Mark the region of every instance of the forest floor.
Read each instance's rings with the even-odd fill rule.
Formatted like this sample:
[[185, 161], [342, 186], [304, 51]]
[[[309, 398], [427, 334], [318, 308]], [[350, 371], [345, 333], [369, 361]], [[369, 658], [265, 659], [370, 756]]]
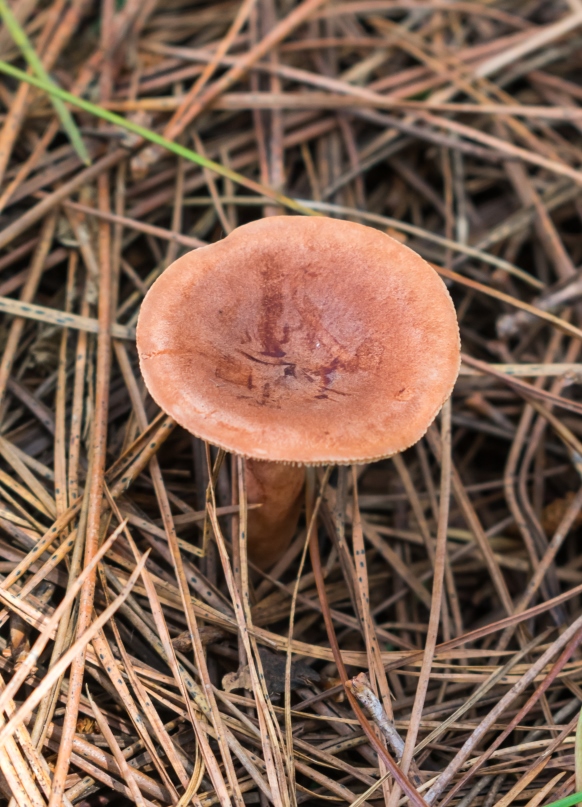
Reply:
[[[582, 2], [576, 0], [271, 0], [0, 0], [0, 715], [0, 794], [14, 807], [138, 805], [375, 804], [451, 807], [568, 806], [582, 786], [582, 734], [575, 742], [582, 697], [582, 357], [582, 236]], [[233, 575], [230, 558], [241, 555], [237, 463], [176, 426], [148, 397], [139, 371], [134, 325], [150, 284], [178, 257], [264, 215], [315, 213], [373, 226], [410, 246], [433, 265], [451, 290], [460, 325], [464, 361], [451, 399], [421, 442], [400, 456], [351, 469], [318, 469], [290, 549], [274, 569]], [[365, 571], [354, 573], [359, 547]]]

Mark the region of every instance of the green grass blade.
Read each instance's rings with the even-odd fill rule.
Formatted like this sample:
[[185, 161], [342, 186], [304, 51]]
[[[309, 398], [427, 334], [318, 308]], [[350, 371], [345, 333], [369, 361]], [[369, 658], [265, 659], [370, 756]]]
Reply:
[[[0, 0], [0, 16], [15, 43], [34, 73], [48, 85], [56, 86], [48, 74], [23, 29], [5, 0]], [[71, 114], [61, 99], [51, 94], [51, 101], [72, 145], [80, 158], [87, 166], [91, 164], [90, 157], [78, 128]]]
[[209, 170], [255, 192], [274, 200], [280, 205], [301, 214], [315, 216], [320, 214], [312, 209], [294, 200], [244, 176], [177, 143], [170, 141], [157, 133], [112, 112], [63, 90], [55, 84], [30, 75], [0, 60], [0, 71], [17, 79], [28, 83], [75, 107], [134, 133], [146, 140], [159, 146], [174, 154]]
[[573, 807], [579, 803], [582, 803], [582, 792], [578, 792], [567, 797], [565, 797], [549, 804], [545, 807]]

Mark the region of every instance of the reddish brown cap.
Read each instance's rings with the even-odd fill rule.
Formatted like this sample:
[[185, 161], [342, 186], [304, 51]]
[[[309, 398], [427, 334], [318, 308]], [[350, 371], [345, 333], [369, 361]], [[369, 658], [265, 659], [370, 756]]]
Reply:
[[421, 438], [451, 392], [460, 366], [459, 332], [453, 303], [440, 277], [418, 254], [378, 230], [353, 223], [321, 217], [270, 217], [240, 227], [220, 242], [192, 251], [173, 263], [154, 284], [143, 302], [137, 329], [137, 342], [143, 376], [153, 399], [184, 428], [211, 443], [247, 457], [308, 464], [365, 462], [386, 457], [408, 448]]

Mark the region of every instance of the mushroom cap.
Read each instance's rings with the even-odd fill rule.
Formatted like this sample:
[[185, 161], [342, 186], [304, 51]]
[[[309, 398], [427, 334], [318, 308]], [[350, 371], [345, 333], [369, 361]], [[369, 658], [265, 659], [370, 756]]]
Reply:
[[153, 399], [185, 429], [211, 443], [241, 455], [266, 460], [308, 464], [367, 462], [394, 455], [419, 441], [451, 393], [460, 367], [460, 340], [454, 305], [444, 284], [434, 270], [415, 252], [378, 230], [350, 222], [321, 217], [276, 216], [242, 225], [221, 241], [190, 252], [173, 263], [152, 286], [143, 302], [137, 328], [137, 342], [142, 374]]

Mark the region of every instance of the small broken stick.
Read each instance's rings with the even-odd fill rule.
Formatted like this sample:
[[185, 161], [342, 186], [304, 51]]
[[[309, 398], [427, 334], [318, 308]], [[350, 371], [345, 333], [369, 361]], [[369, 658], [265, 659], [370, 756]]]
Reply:
[[[200, 639], [203, 646], [221, 641], [228, 637], [228, 632], [217, 626], [209, 625], [211, 626], [203, 626], [199, 628]], [[172, 639], [172, 643], [176, 651], [181, 652], [189, 652], [192, 648], [192, 638], [188, 629]]]
[[[402, 759], [405, 743], [392, 722], [388, 717], [381, 702], [373, 691], [368, 677], [362, 672], [346, 683], [346, 685], [354, 696], [368, 712], [386, 740], [398, 762]], [[415, 786], [421, 785], [423, 780], [414, 761], [411, 764], [411, 780]]]

